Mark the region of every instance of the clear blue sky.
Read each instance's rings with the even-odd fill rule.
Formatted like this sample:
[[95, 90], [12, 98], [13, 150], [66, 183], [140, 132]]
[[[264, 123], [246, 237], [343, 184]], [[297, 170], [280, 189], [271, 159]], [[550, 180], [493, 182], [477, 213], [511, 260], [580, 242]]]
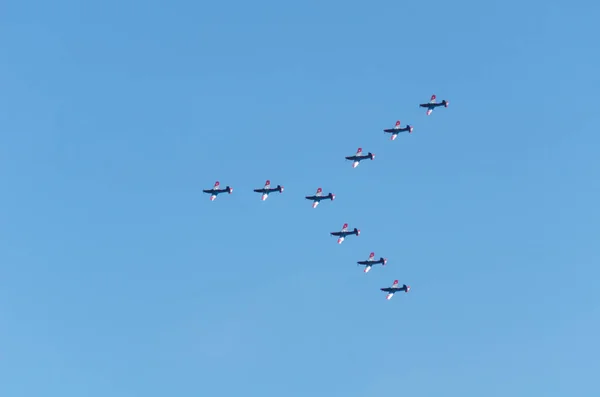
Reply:
[[[594, 1], [450, 1], [296, 2], [94, 1], [13, 1], [4, 2], [0, 18], [0, 134], [0, 395], [8, 397], [321, 396], [368, 397], [393, 393], [415, 396], [597, 396], [600, 346], [600, 269], [600, 181], [598, 3]], [[354, 264], [373, 251], [390, 261], [366, 275]], [[304, 197], [320, 186], [338, 197], [314, 210]], [[263, 203], [253, 191], [267, 179], [287, 189]], [[414, 125], [413, 135], [401, 134], [394, 143], [381, 131], [399, 120]], [[330, 234], [346, 222], [363, 232], [339, 246]], [[417, 105], [435, 94], [451, 103], [428, 117]], [[343, 159], [360, 147], [378, 156], [355, 169]], [[236, 189], [212, 202], [201, 192], [217, 180]], [[413, 287], [388, 302], [380, 289], [396, 279]]]

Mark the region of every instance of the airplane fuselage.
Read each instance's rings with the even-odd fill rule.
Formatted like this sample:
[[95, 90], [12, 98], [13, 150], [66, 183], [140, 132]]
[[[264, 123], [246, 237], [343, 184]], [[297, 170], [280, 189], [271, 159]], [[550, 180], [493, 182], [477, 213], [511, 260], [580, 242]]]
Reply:
[[410, 131], [410, 126], [406, 126], [408, 127], [401, 128], [385, 129], [384, 132], [391, 133], [397, 133], [401, 132]]
[[311, 196], [306, 196], [305, 198], [313, 201], [313, 206], [311, 207], [315, 208], [319, 205], [320, 201], [325, 200], [332, 200], [336, 197], [331, 193], [327, 194], [329, 195], [323, 196], [324, 195], [319, 196], [315, 195]]
[[346, 236], [357, 234], [357, 232], [355, 231], [348, 231], [344, 232], [335, 232], [331, 233], [332, 235], [340, 237], [348, 237]]
[[353, 168], [355, 168], [359, 165], [362, 160], [369, 159], [373, 160], [375, 156], [374, 154], [370, 153], [366, 154], [368, 155], [357, 155], [344, 157], [348, 160], [352, 160], [353, 162]]
[[356, 228], [353, 229], [355, 230], [349, 231], [330, 232], [331, 235], [339, 237], [338, 240], [338, 244], [340, 244], [344, 241], [346, 237], [350, 235], [354, 235], [359, 236], [360, 232], [360, 230]]
[[225, 193], [229, 191], [229, 189], [211, 189], [207, 190], [203, 190], [204, 193], [208, 193], [213, 195], [217, 195], [223, 193]]
[[223, 193], [227, 193], [231, 194], [233, 189], [231, 187], [227, 186], [226, 188], [222, 189], [207, 189], [202, 191], [211, 195], [209, 200], [214, 201], [217, 197], [218, 195]]
[[259, 193], [268, 194], [273, 192], [280, 191], [280, 188], [272, 188], [266, 189], [262, 188], [264, 189], [254, 189], [254, 191]]
[[369, 155], [363, 155], [361, 156], [350, 156], [346, 157], [346, 159], [354, 161], [359, 161], [371, 158], [371, 156]]
[[361, 261], [357, 263], [361, 265], [371, 266], [377, 264], [383, 264], [384, 262], [384, 260], [380, 260], [382, 259], [375, 261]]
[[316, 201], [318, 202], [324, 200], [331, 199], [333, 198], [329, 195], [325, 196], [306, 196], [305, 198], [309, 200]]
[[278, 192], [282, 193], [283, 191], [283, 187], [279, 185], [275, 188], [270, 188], [254, 189], [254, 192], [262, 193], [262, 198], [260, 198], [264, 201], [268, 198], [269, 194], [274, 192]]
[[397, 292], [404, 291], [408, 292], [408, 288], [407, 286], [404, 286], [400, 287], [392, 287], [380, 288], [381, 291], [387, 292], [391, 294], [393, 294]]
[[425, 108], [432, 109], [443, 106], [446, 106], [447, 102], [445, 100], [440, 103], [431, 103], [421, 104], [418, 106]]

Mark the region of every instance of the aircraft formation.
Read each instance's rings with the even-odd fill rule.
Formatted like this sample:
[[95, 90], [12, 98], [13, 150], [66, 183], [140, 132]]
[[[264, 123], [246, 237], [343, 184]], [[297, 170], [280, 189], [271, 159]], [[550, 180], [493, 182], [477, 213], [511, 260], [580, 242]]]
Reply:
[[[337, 243], [342, 244], [348, 236], [360, 236], [360, 229], [355, 227], [350, 230], [348, 224], [344, 223], [340, 231], [329, 232], [331, 236], [338, 237]], [[380, 264], [384, 267], [387, 263], [387, 259], [382, 257], [375, 259], [375, 253], [372, 251], [366, 260], [356, 262], [358, 266], [364, 266], [364, 272], [368, 273], [374, 265]], [[411, 286], [404, 284], [399, 286], [399, 280], [394, 280], [391, 286], [380, 288], [381, 291], [386, 292], [386, 299], [388, 300], [392, 298], [396, 292], [402, 292], [409, 293]], [[271, 187], [271, 183], [268, 179], [262, 188], [254, 189], [254, 192], [261, 194], [261, 201], [267, 200], [270, 194], [277, 192], [281, 194], [284, 190], [284, 186], [278, 185], [275, 187]], [[331, 192], [324, 194], [320, 186], [313, 195], [305, 196], [305, 199], [313, 202], [312, 208], [316, 208], [322, 200], [335, 200], [335, 195]], [[362, 148], [358, 148], [357, 152], [353, 155], [344, 157], [352, 162], [352, 167], [355, 168], [359, 166], [360, 162], [367, 159], [371, 160], [375, 160], [375, 154], [369, 152], [365, 155]], [[437, 97], [434, 93], [428, 103], [419, 104], [419, 107], [426, 108], [426, 116], [431, 115], [434, 109], [442, 106], [446, 108], [450, 105], [448, 100], [443, 100], [440, 102], [436, 102]], [[401, 128], [401, 122], [398, 120], [393, 128], [385, 129], [382, 131], [387, 134], [391, 134], [391, 140], [395, 141], [399, 133], [404, 132], [413, 133], [413, 125], [407, 125]], [[223, 193], [232, 194], [233, 188], [227, 185], [225, 188], [220, 188], [220, 182], [216, 181], [212, 189], [206, 189], [202, 191], [210, 195], [210, 200], [214, 201], [218, 195]]]

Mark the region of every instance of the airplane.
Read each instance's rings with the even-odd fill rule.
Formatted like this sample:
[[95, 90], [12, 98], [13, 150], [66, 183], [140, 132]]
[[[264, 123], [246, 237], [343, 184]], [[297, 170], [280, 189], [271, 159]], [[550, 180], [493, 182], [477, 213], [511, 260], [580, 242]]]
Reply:
[[264, 188], [260, 189], [254, 189], [254, 192], [263, 193], [262, 196], [262, 201], [265, 201], [268, 197], [270, 193], [277, 191], [281, 193], [284, 191], [284, 187], [278, 184], [276, 188], [271, 188], [270, 185], [270, 179], [265, 182]]
[[370, 152], [366, 155], [362, 155], [362, 148], [358, 148], [358, 149], [355, 155], [344, 157], [348, 160], [352, 160], [353, 162], [353, 168], [356, 168], [362, 160], [369, 159], [373, 160], [376, 156], [374, 154]]
[[324, 200], [329, 199], [333, 201], [335, 199], [335, 195], [331, 193], [325, 196], [322, 195], [322, 189], [320, 186], [317, 190], [315, 195], [311, 196], [306, 196], [305, 198], [309, 200], [313, 200], [313, 203], [312, 208], [316, 208], [319, 204], [321, 200]]
[[398, 280], [395, 280], [392, 286], [384, 288], [380, 288], [381, 291], [388, 292], [388, 294], [386, 297], [387, 300], [390, 300], [396, 292], [403, 291], [407, 294], [409, 292], [411, 287], [405, 284], [404, 283], [402, 287], [398, 287]]
[[348, 231], [348, 225], [346, 222], [343, 226], [342, 230], [338, 232], [331, 232], [330, 234], [333, 236], [337, 236], [339, 237], [337, 241], [339, 245], [340, 244], [344, 241], [347, 236], [355, 234], [357, 236], [361, 235], [360, 234], [360, 230], [356, 228], [355, 227], [353, 231]]
[[210, 200], [213, 201], [216, 199], [217, 195], [223, 193], [227, 192], [227, 193], [231, 194], [233, 190], [234, 189], [226, 185], [225, 189], [219, 189], [220, 183], [219, 181], [216, 181], [213, 188], [211, 189], [203, 190], [204, 193], [208, 193], [211, 194]]
[[435, 108], [438, 107], [443, 106], [447, 108], [449, 104], [449, 101], [443, 99], [441, 103], [436, 103], [436, 94], [432, 95], [429, 103], [418, 105], [421, 107], [427, 108], [428, 109], [426, 113], [428, 115], [430, 115]]
[[372, 266], [376, 264], [382, 264], [382, 266], [385, 266], [387, 262], [387, 259], [382, 257], [378, 260], [374, 260], [375, 254], [376, 253], [372, 252], [371, 251], [369, 258], [365, 261], [358, 261], [357, 264], [365, 266], [364, 272], [367, 273], [371, 270]]
[[407, 131], [410, 133], [414, 132], [413, 131], [413, 127], [410, 125], [405, 126], [407, 127], [401, 128], [401, 124], [400, 121], [397, 121], [394, 127], [395, 128], [387, 129], [382, 130], [386, 133], [391, 133], [391, 139], [392, 141], [396, 139], [398, 134], [398, 133]]

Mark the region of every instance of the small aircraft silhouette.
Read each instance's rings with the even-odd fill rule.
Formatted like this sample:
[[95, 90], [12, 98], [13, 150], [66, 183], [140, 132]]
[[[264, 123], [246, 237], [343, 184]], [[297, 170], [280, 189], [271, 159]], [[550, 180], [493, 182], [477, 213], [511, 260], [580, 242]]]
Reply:
[[331, 193], [325, 196], [323, 196], [322, 189], [320, 186], [317, 190], [315, 195], [311, 196], [306, 196], [305, 198], [309, 200], [312, 200], [313, 202], [312, 208], [316, 208], [319, 205], [320, 201], [329, 199], [333, 201], [335, 199], [335, 195]]
[[413, 127], [410, 125], [405, 126], [407, 127], [401, 128], [401, 122], [398, 120], [393, 128], [389, 129], [382, 130], [386, 133], [391, 133], [391, 139], [392, 141], [396, 139], [399, 133], [402, 132], [408, 131], [410, 135], [413, 131]]
[[430, 115], [434, 109], [438, 107], [443, 106], [447, 108], [449, 104], [449, 101], [443, 99], [441, 103], [436, 103], [436, 94], [432, 95], [429, 103], [424, 104], [420, 104], [419, 106], [428, 109], [426, 113], [428, 115]]
[[265, 201], [268, 197], [270, 193], [275, 192], [277, 191], [281, 193], [284, 191], [284, 187], [278, 184], [276, 188], [271, 188], [270, 185], [270, 179], [265, 182], [264, 188], [260, 189], [254, 189], [254, 192], [262, 193], [262, 198], [261, 196], [262, 201]]
[[346, 222], [343, 226], [341, 231], [337, 232], [331, 232], [330, 234], [333, 236], [337, 236], [339, 237], [337, 241], [339, 245], [340, 244], [344, 241], [346, 237], [350, 235], [354, 235], [359, 236], [360, 234], [360, 230], [356, 228], [355, 227], [353, 231], [348, 231], [348, 225]]
[[216, 181], [213, 188], [211, 189], [203, 190], [204, 194], [205, 193], [211, 194], [210, 200], [213, 201], [216, 199], [217, 195], [223, 193], [227, 192], [227, 193], [231, 194], [233, 190], [234, 189], [226, 185], [225, 189], [219, 189], [220, 183], [219, 181]]
[[387, 300], [390, 300], [396, 292], [403, 291], [405, 291], [405, 294], [409, 292], [411, 287], [405, 284], [404, 283], [402, 287], [398, 287], [398, 280], [395, 280], [392, 286], [384, 288], [380, 288], [381, 291], [388, 292], [388, 294], [386, 297]]
[[362, 155], [362, 148], [358, 148], [358, 149], [355, 155], [344, 157], [348, 160], [352, 160], [353, 162], [353, 168], [356, 168], [362, 160], [369, 159], [373, 160], [375, 158], [375, 154], [374, 154], [370, 152], [366, 155]]
[[371, 251], [369, 258], [365, 261], [358, 261], [357, 264], [365, 266], [364, 272], [367, 273], [371, 270], [372, 266], [376, 264], [382, 264], [382, 266], [385, 266], [387, 262], [387, 259], [382, 257], [378, 260], [374, 260], [375, 254], [376, 253], [372, 252]]

